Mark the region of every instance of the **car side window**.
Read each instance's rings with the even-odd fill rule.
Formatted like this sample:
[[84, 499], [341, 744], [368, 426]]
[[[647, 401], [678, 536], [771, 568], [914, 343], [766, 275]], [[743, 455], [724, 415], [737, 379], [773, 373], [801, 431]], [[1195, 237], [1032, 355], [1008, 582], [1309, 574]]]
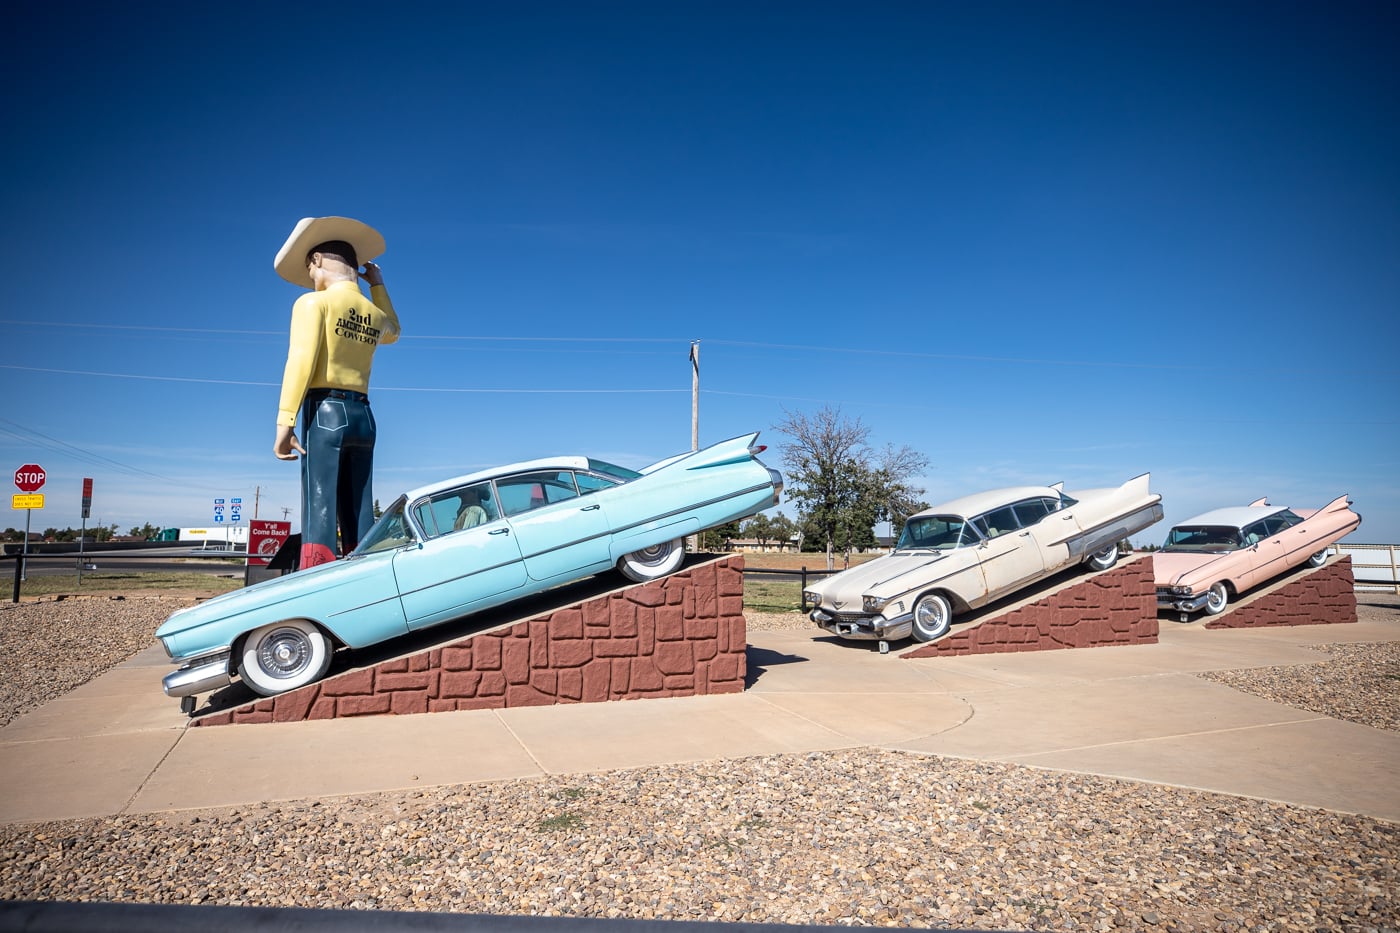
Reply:
[[619, 484], [618, 480], [605, 477], [590, 473], [576, 473], [575, 478], [580, 495], [584, 495], [601, 490], [611, 488]]
[[1270, 535], [1266, 521], [1260, 521], [1251, 524], [1245, 527], [1242, 532], [1244, 544], [1247, 547], [1256, 544]]
[[413, 511], [426, 536], [432, 538], [454, 531], [473, 527], [498, 519], [500, 514], [490, 482], [482, 482], [437, 493], [415, 505]]
[[1029, 527], [1037, 523], [1047, 516], [1052, 510], [1051, 506], [1052, 500], [1037, 498], [1017, 503], [1012, 507], [1022, 528]]
[[559, 471], [555, 470], [521, 474], [498, 480], [496, 486], [502, 511], [508, 518], [550, 504], [577, 497], [579, 493], [572, 471]]
[[978, 529], [990, 539], [1019, 529], [1020, 525], [1017, 520], [1013, 506], [1006, 506], [984, 514], [976, 522]]
[[1283, 512], [1265, 519], [1262, 523], [1266, 529], [1266, 536], [1272, 536], [1278, 534], [1301, 521], [1300, 517], [1291, 512]]

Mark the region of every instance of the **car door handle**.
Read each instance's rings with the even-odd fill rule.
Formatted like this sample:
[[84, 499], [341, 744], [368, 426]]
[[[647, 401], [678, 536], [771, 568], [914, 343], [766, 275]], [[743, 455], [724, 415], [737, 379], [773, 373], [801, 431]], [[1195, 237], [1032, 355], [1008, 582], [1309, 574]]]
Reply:
[[502, 528], [489, 531], [489, 535], [498, 535], [509, 534], [509, 528]]
[[601, 505], [595, 504], [588, 506], [584, 507], [579, 511], [594, 511], [599, 509]]
[[1030, 537], [1031, 533], [1028, 531], [1023, 531], [1019, 533], [1019, 537]]

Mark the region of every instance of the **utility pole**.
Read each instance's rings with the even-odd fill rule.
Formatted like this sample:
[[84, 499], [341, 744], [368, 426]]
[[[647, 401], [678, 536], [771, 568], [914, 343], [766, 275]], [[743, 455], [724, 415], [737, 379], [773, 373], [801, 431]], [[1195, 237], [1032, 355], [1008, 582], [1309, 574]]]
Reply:
[[258, 519], [258, 512], [260, 497], [260, 486], [255, 486], [254, 508], [253, 513], [253, 518]]
[[[692, 340], [690, 350], [690, 360], [692, 364], [692, 407], [691, 430], [692, 452], [699, 451], [699, 364], [700, 348], [698, 340]], [[699, 550], [699, 534], [690, 536], [687, 543], [688, 549], [693, 553]]]
[[699, 451], [699, 366], [700, 348], [698, 340], [691, 340], [690, 359], [692, 366], [692, 408], [691, 431], [692, 451]]

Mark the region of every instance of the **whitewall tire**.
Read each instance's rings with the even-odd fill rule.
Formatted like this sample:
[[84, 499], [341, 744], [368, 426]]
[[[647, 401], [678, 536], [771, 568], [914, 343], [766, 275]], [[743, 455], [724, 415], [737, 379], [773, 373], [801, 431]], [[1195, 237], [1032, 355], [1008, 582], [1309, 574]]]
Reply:
[[321, 678], [329, 667], [332, 652], [329, 640], [315, 624], [304, 620], [287, 620], [256, 629], [245, 638], [238, 656], [238, 671], [241, 678], [253, 691], [263, 696], [271, 696], [304, 686]]
[[619, 570], [630, 580], [643, 583], [662, 578], [676, 571], [684, 560], [684, 544], [682, 539], [678, 538], [654, 546], [626, 554], [619, 561]]

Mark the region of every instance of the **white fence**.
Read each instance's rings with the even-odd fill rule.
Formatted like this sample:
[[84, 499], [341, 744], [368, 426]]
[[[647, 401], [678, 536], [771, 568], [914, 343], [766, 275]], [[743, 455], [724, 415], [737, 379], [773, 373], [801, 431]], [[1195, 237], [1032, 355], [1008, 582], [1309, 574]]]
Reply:
[[1356, 590], [1390, 591], [1400, 595], [1400, 545], [1390, 544], [1359, 544], [1344, 543], [1334, 546], [1337, 552], [1351, 557]]

